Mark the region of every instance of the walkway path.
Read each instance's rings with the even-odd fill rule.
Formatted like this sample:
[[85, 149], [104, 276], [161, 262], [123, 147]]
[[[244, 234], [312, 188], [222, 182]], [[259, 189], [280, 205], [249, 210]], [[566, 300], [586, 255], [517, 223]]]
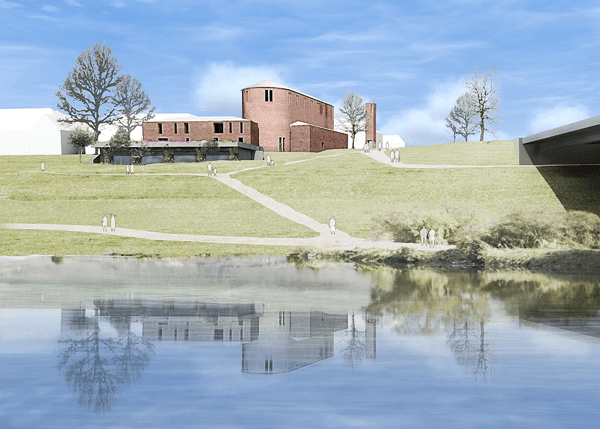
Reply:
[[312, 247], [338, 250], [369, 249], [373, 248], [395, 250], [405, 247], [431, 251], [445, 250], [456, 246], [436, 245], [434, 249], [412, 243], [399, 243], [388, 241], [373, 241], [351, 237], [346, 234], [327, 235], [311, 238], [277, 238], [230, 236], [212, 236], [185, 234], [175, 234], [120, 228], [113, 232], [103, 232], [101, 226], [42, 224], [0, 224], [0, 228], [26, 230], [42, 230], [92, 233], [153, 240], [168, 241], [213, 243], [229, 244], [287, 246], [296, 247]]

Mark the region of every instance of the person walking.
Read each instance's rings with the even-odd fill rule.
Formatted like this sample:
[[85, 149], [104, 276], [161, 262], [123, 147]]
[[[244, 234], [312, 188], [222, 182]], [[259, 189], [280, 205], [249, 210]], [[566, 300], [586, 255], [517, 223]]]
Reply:
[[111, 218], [111, 231], [116, 231], [116, 214], [110, 214]]
[[108, 220], [106, 216], [107, 215], [104, 215], [102, 220], [102, 224], [103, 232], [106, 232], [108, 225]]
[[208, 171], [208, 176], [211, 176], [213, 172], [213, 167], [211, 163], [209, 161], [209, 163], [207, 167]]
[[43, 160], [41, 163], [41, 171], [42, 173], [45, 172], [45, 164]]
[[134, 164], [131, 164], [130, 171], [131, 175], [134, 175]]
[[396, 148], [395, 153], [395, 162], [398, 163], [400, 162], [400, 154], [398, 150]]
[[336, 222], [333, 216], [332, 217], [329, 222], [330, 231], [330, 235], [335, 235], [336, 231]]
[[126, 165], [126, 175], [129, 175], [130, 174], [130, 170], [129, 165]]
[[390, 154], [390, 162], [393, 163], [394, 163], [395, 157], [395, 153], [393, 150]]
[[434, 248], [436, 236], [435, 229], [434, 231], [433, 226], [429, 232], [429, 237], [430, 247]]
[[421, 245], [426, 245], [427, 243], [427, 234], [428, 232], [425, 226], [424, 225], [420, 231]]

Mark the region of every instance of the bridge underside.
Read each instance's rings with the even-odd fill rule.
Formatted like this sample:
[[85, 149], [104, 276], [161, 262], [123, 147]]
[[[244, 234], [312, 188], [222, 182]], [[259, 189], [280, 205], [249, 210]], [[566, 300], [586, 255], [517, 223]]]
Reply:
[[532, 135], [528, 137], [513, 140], [520, 165], [548, 165], [581, 164], [600, 164], [600, 115], [588, 119]]

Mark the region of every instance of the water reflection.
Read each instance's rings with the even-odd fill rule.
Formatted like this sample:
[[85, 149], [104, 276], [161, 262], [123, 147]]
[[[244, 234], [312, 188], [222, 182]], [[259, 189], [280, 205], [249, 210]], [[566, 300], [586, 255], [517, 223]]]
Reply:
[[[343, 331], [348, 339], [342, 352], [350, 366], [360, 365], [363, 356], [374, 359], [376, 347], [376, 318], [366, 315], [366, 332], [357, 329], [354, 316], [349, 330], [347, 314], [330, 314], [320, 311], [263, 311], [264, 305], [123, 299], [125, 300], [95, 300], [92, 309], [77, 309], [65, 308], [61, 310], [61, 338], [58, 342], [63, 348], [59, 354], [57, 369], [74, 392], [80, 406], [97, 414], [109, 412], [123, 385], [131, 385], [140, 379], [155, 353], [153, 343], [228, 342], [242, 342], [242, 372], [255, 374], [272, 374], [290, 372], [334, 356], [334, 333]], [[141, 325], [141, 337], [132, 331], [133, 324]]]

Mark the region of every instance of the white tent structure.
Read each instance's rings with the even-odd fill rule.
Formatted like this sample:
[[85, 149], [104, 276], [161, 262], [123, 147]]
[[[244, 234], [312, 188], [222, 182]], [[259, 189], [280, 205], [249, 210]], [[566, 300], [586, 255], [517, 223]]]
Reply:
[[68, 144], [68, 133], [75, 127], [59, 123], [57, 120], [67, 116], [50, 108], [22, 108], [20, 109], [0, 109], [0, 155], [47, 155], [76, 154], [78, 149]]

